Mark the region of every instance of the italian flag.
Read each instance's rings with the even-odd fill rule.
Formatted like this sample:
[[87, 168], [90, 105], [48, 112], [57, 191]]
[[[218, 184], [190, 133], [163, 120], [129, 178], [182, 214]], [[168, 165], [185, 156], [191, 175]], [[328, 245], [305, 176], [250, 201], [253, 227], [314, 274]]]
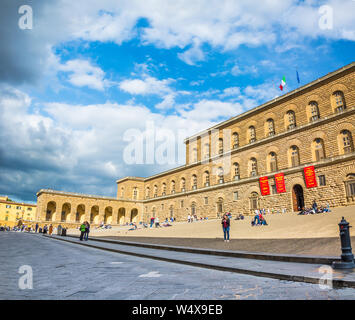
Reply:
[[280, 86], [279, 85], [281, 92], [283, 90], [286, 85], [286, 80], [284, 75], [283, 78], [282, 78]]

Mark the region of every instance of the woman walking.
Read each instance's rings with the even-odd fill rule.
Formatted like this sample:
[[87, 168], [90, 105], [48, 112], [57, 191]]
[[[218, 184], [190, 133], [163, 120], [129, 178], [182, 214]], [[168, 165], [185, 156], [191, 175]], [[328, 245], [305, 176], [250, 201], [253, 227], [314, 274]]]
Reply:
[[50, 223], [49, 230], [49, 235], [52, 235], [53, 229], [52, 223], [51, 225]]
[[229, 242], [229, 238], [230, 224], [230, 220], [227, 215], [223, 215], [222, 222], [221, 222], [224, 234], [224, 242]]

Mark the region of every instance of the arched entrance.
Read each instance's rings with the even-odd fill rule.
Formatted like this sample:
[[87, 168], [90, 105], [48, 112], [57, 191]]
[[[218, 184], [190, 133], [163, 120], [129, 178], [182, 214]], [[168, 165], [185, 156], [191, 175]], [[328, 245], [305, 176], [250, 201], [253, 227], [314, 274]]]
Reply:
[[69, 203], [65, 203], [65, 205], [64, 203], [62, 207], [61, 218], [61, 222], [65, 222], [67, 221], [71, 211], [71, 205]]
[[258, 210], [259, 208], [259, 194], [256, 192], [252, 192], [250, 195], [249, 199], [250, 205], [250, 210], [251, 214], [255, 214], [255, 210]]
[[125, 208], [121, 207], [123, 208], [119, 208], [118, 212], [117, 223], [119, 224], [123, 224], [125, 219]]
[[172, 205], [169, 207], [170, 218], [173, 218], [174, 214], [174, 209]]
[[56, 203], [54, 201], [50, 201], [47, 205], [46, 216], [46, 221], [52, 221], [54, 219], [54, 215], [56, 211]]
[[104, 222], [106, 224], [111, 224], [112, 222], [112, 207], [108, 206], [110, 207], [106, 207], [105, 209]]
[[138, 214], [138, 210], [135, 208], [131, 210], [131, 217], [130, 222], [137, 222], [136, 219], [137, 221]]
[[97, 206], [93, 206], [91, 209], [90, 219], [90, 223], [93, 223], [97, 224], [99, 223], [98, 218], [99, 220], [99, 207]]
[[292, 195], [293, 207], [293, 211], [300, 211], [304, 206], [304, 198], [303, 189], [301, 185], [297, 184], [295, 186], [294, 184]]
[[83, 222], [85, 218], [85, 205], [81, 204], [77, 206], [76, 216], [75, 221], [78, 222]]
[[196, 203], [194, 202], [192, 202], [191, 207], [191, 215], [194, 216], [197, 214], [196, 205]]

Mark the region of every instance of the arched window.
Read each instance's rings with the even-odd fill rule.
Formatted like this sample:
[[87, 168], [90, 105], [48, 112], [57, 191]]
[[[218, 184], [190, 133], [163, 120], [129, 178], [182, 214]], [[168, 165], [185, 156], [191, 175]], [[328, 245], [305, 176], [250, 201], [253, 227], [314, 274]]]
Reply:
[[171, 182], [171, 193], [174, 194], [175, 192], [175, 182], [173, 179]]
[[192, 175], [192, 188], [193, 190], [197, 189], [197, 177], [194, 173], [194, 175]]
[[270, 118], [270, 119], [267, 120], [268, 136], [272, 136], [276, 134], [275, 133], [274, 120]]
[[314, 143], [314, 148], [315, 160], [318, 161], [319, 161], [325, 158], [325, 156], [323, 140], [319, 138], [316, 138], [313, 143]]
[[256, 141], [256, 135], [255, 128], [254, 126], [250, 126], [249, 129], [249, 142], [251, 143]]
[[270, 172], [274, 172], [278, 170], [277, 163], [277, 157], [275, 152], [271, 152], [269, 155], [269, 160]]
[[166, 194], [166, 183], [163, 183], [162, 186], [162, 195], [165, 196]]
[[221, 138], [219, 138], [218, 143], [218, 152], [219, 154], [223, 154], [223, 139]]
[[346, 177], [345, 186], [346, 190], [347, 200], [351, 202], [355, 202], [355, 173], [348, 173]]
[[157, 185], [154, 185], [154, 197], [157, 197], [158, 195], [158, 189]]
[[345, 102], [344, 95], [342, 91], [337, 91], [333, 93], [333, 96], [335, 108], [335, 112], [338, 113], [339, 113], [345, 110], [346, 108]]
[[233, 175], [234, 173], [233, 179], [235, 180], [239, 180], [240, 178], [240, 172], [239, 163], [235, 162], [233, 165]]
[[353, 152], [354, 148], [353, 143], [352, 136], [350, 132], [351, 131], [345, 130], [344, 129], [341, 133], [341, 137], [343, 152], [345, 154]]
[[205, 185], [205, 186], [209, 186], [210, 184], [210, 178], [209, 171], [205, 171], [204, 175]]
[[181, 184], [180, 182], [181, 186], [180, 184], [181, 190], [181, 192], [185, 192], [186, 188], [186, 183], [185, 178], [181, 178]]
[[290, 150], [291, 162], [291, 166], [294, 167], [298, 166], [300, 165], [300, 161], [299, 150], [297, 146], [291, 146]]
[[251, 158], [250, 161], [250, 176], [257, 176], [257, 160], [255, 158]]
[[224, 171], [222, 167], [219, 167], [217, 171], [218, 178], [218, 182], [221, 184], [222, 183], [224, 183]]
[[311, 116], [310, 118], [310, 122], [318, 120], [320, 117], [319, 112], [318, 103], [314, 101], [311, 101], [309, 104], [310, 112]]
[[235, 149], [239, 147], [239, 136], [237, 132], [234, 132], [232, 137], [233, 141], [233, 149]]
[[150, 187], [146, 187], [146, 198], [149, 199], [150, 197]]
[[288, 124], [287, 129], [292, 129], [296, 127], [296, 119], [294, 111], [291, 110], [287, 112], [287, 118]]
[[209, 143], [205, 143], [204, 146], [204, 159], [208, 159], [210, 156], [210, 147]]

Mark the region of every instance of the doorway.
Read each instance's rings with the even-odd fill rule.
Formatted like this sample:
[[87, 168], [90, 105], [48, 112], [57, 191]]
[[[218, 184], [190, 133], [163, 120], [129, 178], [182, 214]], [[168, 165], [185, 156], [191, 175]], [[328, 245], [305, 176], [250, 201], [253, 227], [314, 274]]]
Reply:
[[304, 198], [303, 189], [301, 185], [298, 184], [293, 187], [292, 199], [293, 201], [293, 211], [300, 211], [304, 206]]

